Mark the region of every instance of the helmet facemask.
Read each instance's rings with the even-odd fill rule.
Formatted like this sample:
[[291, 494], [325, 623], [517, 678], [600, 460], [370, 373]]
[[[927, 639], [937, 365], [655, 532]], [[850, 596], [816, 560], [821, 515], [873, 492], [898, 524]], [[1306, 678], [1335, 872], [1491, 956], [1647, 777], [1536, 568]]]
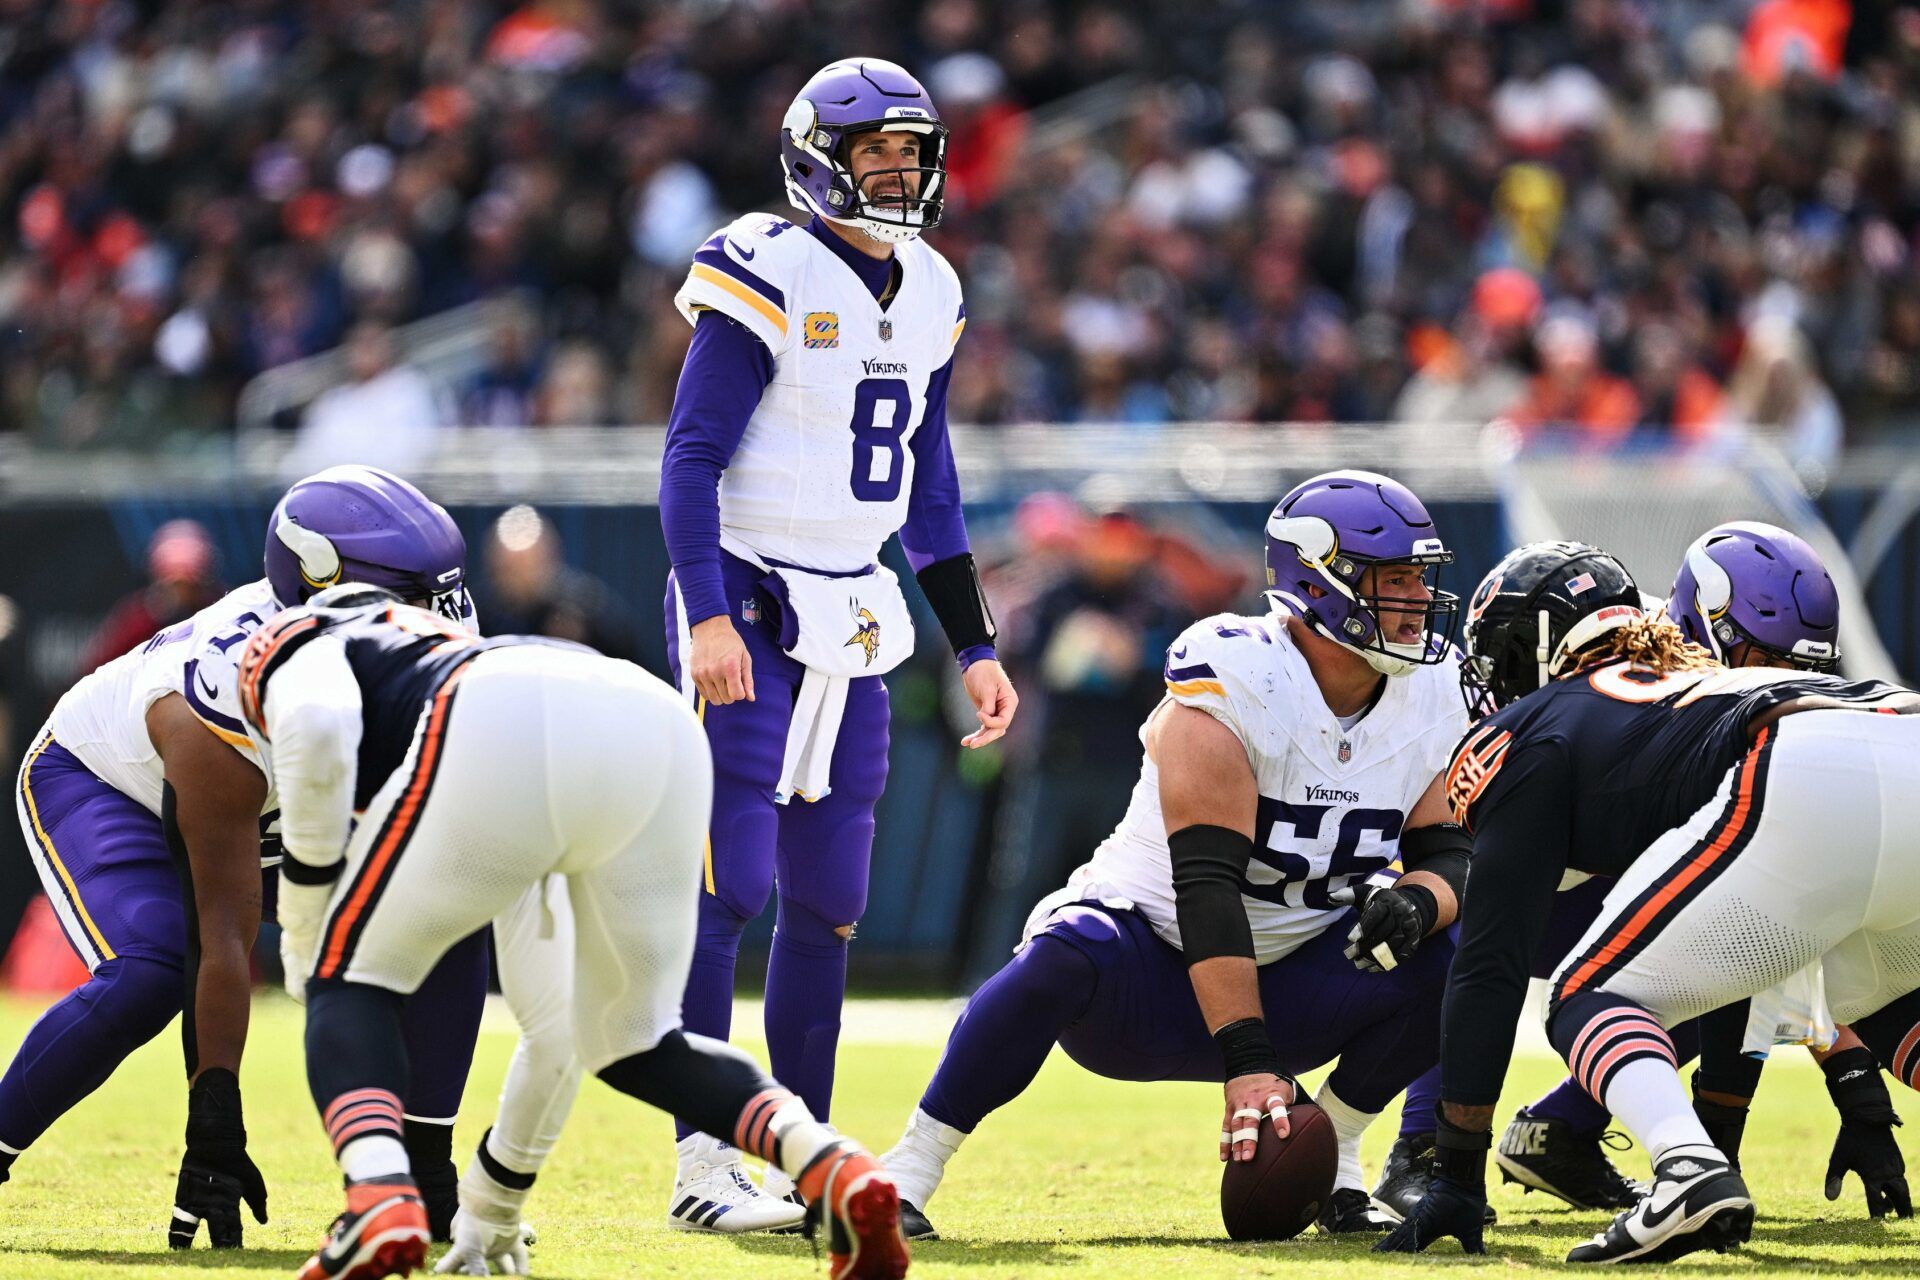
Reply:
[[[947, 128], [918, 107], [890, 107], [886, 118], [835, 125], [823, 122], [814, 103], [799, 98], [789, 108], [781, 129], [789, 198], [797, 206], [836, 224], [855, 228], [884, 243], [902, 243], [939, 224], [945, 201]], [[919, 164], [873, 170], [855, 181], [849, 148], [855, 138], [865, 133], [899, 131], [917, 134], [920, 141]], [[897, 176], [899, 188], [912, 192], [893, 204], [876, 202], [867, 192]]]

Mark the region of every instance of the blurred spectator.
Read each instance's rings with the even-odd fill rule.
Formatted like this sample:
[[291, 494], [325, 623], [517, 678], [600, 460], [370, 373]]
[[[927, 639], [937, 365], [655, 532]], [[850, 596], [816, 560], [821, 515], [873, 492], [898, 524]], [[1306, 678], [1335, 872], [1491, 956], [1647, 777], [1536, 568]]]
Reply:
[[1429, 424], [1486, 423], [1519, 401], [1528, 389], [1519, 361], [1541, 306], [1541, 291], [1533, 279], [1518, 268], [1504, 267], [1485, 272], [1475, 283], [1471, 304], [1450, 335], [1431, 330], [1421, 336], [1427, 352], [1416, 358], [1419, 370], [1406, 385], [1394, 410], [1396, 420]]
[[1572, 427], [1591, 439], [1614, 439], [1627, 433], [1639, 419], [1640, 404], [1630, 384], [1600, 368], [1598, 340], [1591, 322], [1582, 316], [1568, 313], [1550, 317], [1540, 325], [1534, 340], [1540, 368], [1521, 399], [1507, 409], [1505, 416], [1521, 428]]
[[87, 644], [74, 675], [77, 679], [146, 642], [158, 632], [185, 619], [217, 600], [224, 590], [218, 578], [214, 545], [203, 526], [191, 519], [178, 519], [163, 523], [150, 539], [147, 551], [148, 584], [120, 601], [110, 610]]
[[379, 322], [367, 321], [355, 326], [345, 346], [347, 381], [322, 393], [309, 408], [285, 467], [288, 475], [297, 478], [340, 463], [365, 463], [405, 474], [432, 454], [443, 417], [431, 383], [414, 367], [399, 362], [392, 333]]
[[459, 420], [462, 426], [525, 427], [533, 422], [534, 391], [542, 376], [535, 342], [526, 325], [513, 319], [500, 324], [492, 335], [485, 364], [461, 392]]
[[1709, 434], [1722, 418], [1723, 398], [1719, 384], [1691, 358], [1683, 335], [1671, 324], [1656, 322], [1642, 326], [1635, 335], [1633, 385], [1640, 402], [1639, 428], [1644, 432], [1695, 441]]
[[1755, 322], [1748, 330], [1745, 348], [1729, 382], [1724, 411], [1729, 422], [1744, 427], [1783, 452], [1801, 471], [1828, 465], [1839, 450], [1842, 432], [1839, 410], [1830, 390], [1821, 380], [1805, 338], [1791, 321], [1776, 316]]
[[[978, 422], [1484, 417], [1523, 353], [1503, 336], [1476, 331], [1475, 275], [1508, 266], [1533, 278], [1546, 308], [1577, 307], [1593, 320], [1599, 365], [1643, 383], [1634, 409], [1601, 377], [1605, 403], [1543, 405], [1556, 417], [1652, 420], [1731, 368], [1757, 316], [1786, 313], [1808, 334], [1815, 372], [1860, 434], [1920, 424], [1920, 314], [1912, 263], [1920, 232], [1920, 24], [1906, 7], [1814, 0], [1669, 5], [1458, 3], [1183, 6], [1035, 6], [1002, 0], [660, 5], [551, 0], [489, 6], [145, 3], [16, 6], [0, 51], [0, 213], [12, 235], [0, 263], [0, 430], [25, 429], [48, 446], [165, 448], [225, 427], [247, 378], [334, 346], [360, 321], [396, 324], [520, 288], [536, 297], [538, 346], [497, 354], [484, 386], [438, 388], [464, 421], [661, 421], [687, 337], [668, 304], [693, 249], [727, 219], [754, 208], [788, 214], [773, 155], [790, 95], [860, 24], [865, 49], [923, 76], [954, 128], [947, 216], [933, 237], [969, 286], [969, 325], [951, 399], [956, 420]], [[1677, 325], [1684, 350], [1640, 349], [1634, 333], [1650, 319]], [[580, 354], [549, 368], [546, 341]]]
[[532, 506], [520, 504], [503, 513], [493, 525], [484, 554], [487, 578], [484, 594], [475, 601], [485, 633], [538, 635], [584, 643], [606, 655], [631, 660], [636, 658], [632, 625], [626, 610], [602, 581], [565, 563], [561, 541], [553, 525]]
[[1021, 629], [1002, 636], [1001, 652], [1025, 693], [1030, 729], [1011, 745], [1019, 754], [1010, 766], [986, 888], [975, 928], [976, 958], [990, 957], [995, 966], [1017, 939], [1021, 923], [1034, 901], [1053, 888], [1109, 834], [1125, 810], [1141, 756], [1138, 728], [1164, 693], [1161, 675], [1166, 646], [1190, 619], [1158, 572], [1158, 537], [1132, 513], [1112, 510], [1083, 526], [1065, 572], [1026, 611]]

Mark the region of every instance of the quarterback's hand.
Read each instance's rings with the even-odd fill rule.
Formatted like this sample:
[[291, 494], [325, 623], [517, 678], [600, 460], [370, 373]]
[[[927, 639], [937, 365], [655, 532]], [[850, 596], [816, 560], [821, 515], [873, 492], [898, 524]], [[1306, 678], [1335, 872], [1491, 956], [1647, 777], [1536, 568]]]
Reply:
[[1466, 1254], [1484, 1254], [1484, 1218], [1487, 1203], [1484, 1190], [1463, 1185], [1437, 1173], [1431, 1180], [1426, 1194], [1410, 1215], [1374, 1247], [1375, 1252], [1420, 1252], [1447, 1236], [1458, 1237]]
[[961, 739], [961, 745], [970, 748], [979, 748], [999, 739], [1009, 727], [1018, 704], [1018, 697], [1002, 665], [996, 660], [983, 658], [970, 664], [962, 674], [962, 683], [976, 710], [981, 728]]
[[1296, 1100], [1295, 1084], [1290, 1079], [1270, 1073], [1255, 1073], [1235, 1077], [1224, 1084], [1225, 1109], [1220, 1138], [1220, 1157], [1222, 1161], [1244, 1162], [1252, 1160], [1256, 1151], [1262, 1117], [1271, 1118], [1277, 1138], [1289, 1135], [1288, 1106]]
[[1438, 913], [1432, 893], [1418, 886], [1381, 888], [1363, 885], [1336, 892], [1347, 894], [1359, 909], [1359, 920], [1349, 933], [1345, 954], [1361, 972], [1388, 972], [1410, 957], [1433, 926]]
[[210, 1244], [216, 1248], [239, 1248], [242, 1244], [241, 1202], [245, 1202], [258, 1223], [267, 1223], [267, 1189], [262, 1176], [247, 1153], [238, 1082], [232, 1072], [216, 1068], [202, 1072], [191, 1088], [186, 1151], [181, 1163], [168, 1235], [170, 1248], [191, 1249], [201, 1221], [206, 1221]]
[[751, 655], [728, 616], [721, 614], [704, 619], [690, 628], [689, 649], [686, 661], [697, 691], [709, 704], [726, 705], [740, 700], [755, 701]]

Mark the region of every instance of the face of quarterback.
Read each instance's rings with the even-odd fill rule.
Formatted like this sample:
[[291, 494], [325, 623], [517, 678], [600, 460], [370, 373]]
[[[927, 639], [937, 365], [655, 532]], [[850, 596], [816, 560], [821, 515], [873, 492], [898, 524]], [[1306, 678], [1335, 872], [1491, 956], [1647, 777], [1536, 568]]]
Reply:
[[[871, 131], [853, 136], [848, 143], [847, 166], [866, 201], [878, 207], [900, 208], [920, 194], [922, 174], [916, 171], [921, 162], [923, 138], [915, 132], [903, 130]], [[910, 170], [906, 172], [887, 172], [893, 170]]]
[[1392, 644], [1417, 645], [1424, 643], [1425, 606], [1434, 598], [1427, 578], [1430, 567], [1410, 564], [1384, 564], [1370, 567], [1359, 582], [1359, 593], [1364, 597], [1373, 596], [1382, 601], [1406, 601], [1412, 608], [1398, 611], [1384, 602], [1375, 607], [1385, 640]]

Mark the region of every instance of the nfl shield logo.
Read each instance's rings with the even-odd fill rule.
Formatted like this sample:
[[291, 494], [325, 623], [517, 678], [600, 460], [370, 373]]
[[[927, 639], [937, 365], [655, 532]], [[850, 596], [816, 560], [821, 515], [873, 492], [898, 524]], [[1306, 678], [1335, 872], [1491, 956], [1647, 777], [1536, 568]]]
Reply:
[[740, 614], [743, 622], [751, 625], [759, 623], [761, 616], [761, 611], [759, 602], [757, 598], [749, 598], [741, 602]]
[[884, 342], [890, 342], [893, 335], [893, 328], [890, 318], [883, 317], [878, 322], [878, 336]]
[[1340, 763], [1344, 764], [1350, 762], [1352, 754], [1351, 745], [1348, 739], [1342, 738], [1339, 742], [1337, 748], [1337, 757]]

